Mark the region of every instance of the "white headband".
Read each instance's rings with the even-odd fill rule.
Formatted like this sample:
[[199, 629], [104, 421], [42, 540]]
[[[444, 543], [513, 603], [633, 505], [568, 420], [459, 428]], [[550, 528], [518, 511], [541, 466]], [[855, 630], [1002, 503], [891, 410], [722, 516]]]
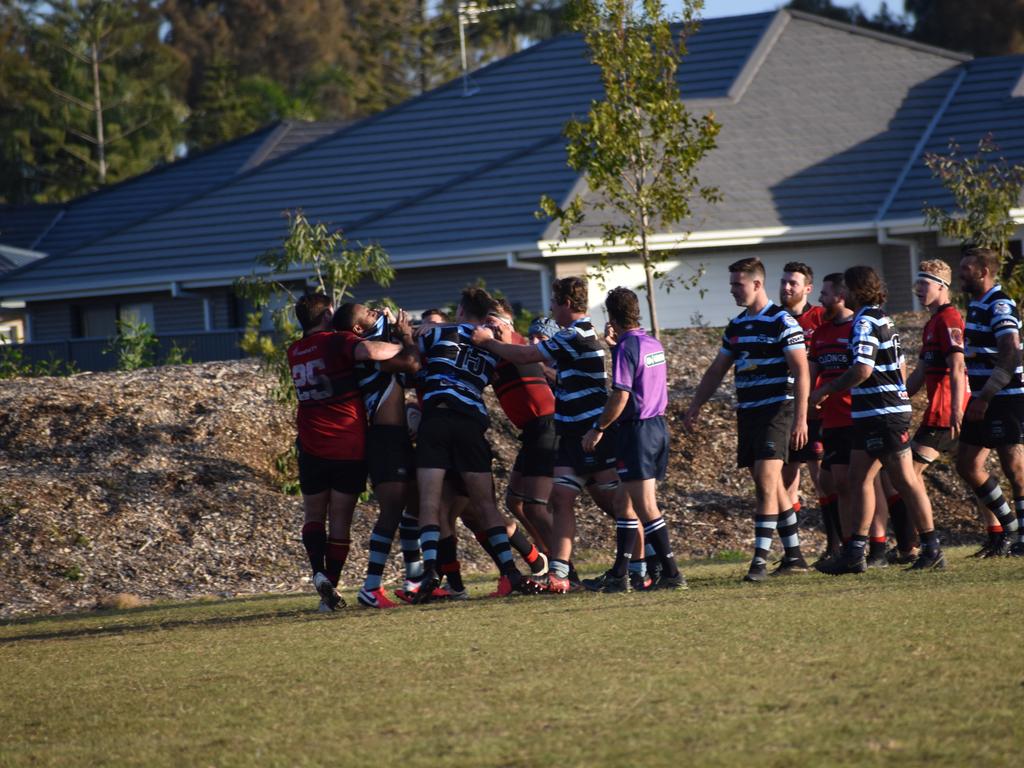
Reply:
[[936, 275], [927, 272], [919, 271], [917, 274], [917, 278], [933, 281], [942, 285], [948, 288], [950, 287], [950, 283], [942, 278]]

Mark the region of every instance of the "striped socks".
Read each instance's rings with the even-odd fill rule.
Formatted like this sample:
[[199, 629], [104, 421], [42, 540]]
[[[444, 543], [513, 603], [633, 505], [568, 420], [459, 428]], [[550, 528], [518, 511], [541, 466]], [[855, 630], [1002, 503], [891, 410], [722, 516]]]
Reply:
[[778, 516], [755, 515], [755, 559], [759, 558], [766, 562], [770, 553], [773, 537], [778, 524]]
[[[1016, 514], [1016, 520], [1009, 526], [1005, 523], [1003, 524], [1006, 531], [1011, 534], [1015, 532], [1018, 534], [1018, 540], [1024, 543], [1024, 498], [1015, 498], [1014, 502]], [[1013, 525], [1017, 526], [1015, 529]]]
[[437, 525], [424, 525], [420, 531], [420, 541], [422, 549], [423, 563], [423, 569], [424, 573], [428, 573], [432, 570], [436, 572], [436, 566], [438, 555], [438, 544], [440, 537], [440, 527]]
[[783, 512], [777, 517], [777, 530], [785, 552], [785, 558], [789, 560], [802, 558], [798, 530], [798, 521], [796, 512], [797, 504], [793, 507]]
[[[1018, 519], [1011, 510], [995, 477], [990, 475], [983, 484], [973, 489], [975, 495], [980, 503], [986, 507], [998, 520], [1004, 531], [1011, 534], [1018, 531]], [[1024, 499], [1019, 500], [1015, 499], [1015, 505], [1020, 516], [1020, 504]]]
[[616, 518], [616, 556], [611, 575], [620, 578], [627, 574], [631, 562], [633, 550], [637, 544], [639, 532], [639, 520], [632, 518]]
[[644, 525], [644, 531], [646, 546], [653, 548], [659, 561], [662, 565], [664, 573], [667, 577], [674, 578], [679, 575], [678, 565], [672, 551], [666, 522], [661, 516]]
[[419, 525], [417, 516], [403, 512], [399, 525], [399, 535], [402, 554], [405, 565], [407, 578], [416, 579], [422, 576], [423, 570], [420, 552]]
[[382, 530], [378, 524], [373, 530], [370, 536], [367, 571], [363, 586], [366, 591], [373, 591], [381, 587], [383, 574], [390, 552], [391, 545], [394, 534], [394, 530], [389, 531], [392, 535], [388, 536], [386, 531]]

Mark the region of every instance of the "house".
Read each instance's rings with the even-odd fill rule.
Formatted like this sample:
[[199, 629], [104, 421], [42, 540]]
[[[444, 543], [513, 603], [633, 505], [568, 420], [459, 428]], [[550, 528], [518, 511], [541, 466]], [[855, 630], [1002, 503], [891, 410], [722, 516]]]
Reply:
[[[545, 308], [551, 278], [585, 273], [594, 262], [599, 219], [591, 218], [562, 244], [553, 225], [534, 216], [542, 193], [565, 201], [583, 186], [566, 164], [562, 126], [603, 94], [581, 37], [567, 34], [473, 72], [469, 88], [457, 81], [205, 184], [190, 185], [186, 160], [180, 173], [192, 192], [149, 207], [146, 176], [137, 181], [138, 209], [129, 190], [122, 203], [145, 214], [85, 239], [60, 240], [59, 227], [33, 246], [51, 255], [0, 279], [0, 298], [26, 302], [30, 340], [39, 343], [78, 339], [80, 345], [107, 334], [117, 312], [152, 320], [158, 335], [227, 333], [242, 322], [231, 286], [237, 277], [252, 272], [255, 257], [280, 243], [286, 233], [284, 212], [301, 208], [309, 218], [343, 228], [351, 242], [379, 242], [390, 255], [399, 277], [386, 290], [358, 285], [360, 298], [384, 293], [412, 311], [450, 302], [462, 286], [480, 279], [531, 311]], [[713, 207], [700, 206], [678, 232], [662, 232], [654, 243], [666, 252], [671, 276], [685, 279], [702, 271], [701, 291], [676, 289], [659, 297], [660, 320], [665, 327], [723, 323], [736, 312], [726, 290], [726, 265], [741, 257], [759, 255], [773, 274], [788, 260], [806, 261], [821, 275], [858, 263], [876, 266], [889, 282], [892, 310], [912, 309], [911, 283], [918, 259], [956, 253], [924, 226], [922, 203], [950, 203], [921, 162], [925, 151], [942, 151], [951, 136], [967, 147], [991, 130], [1010, 160], [1024, 160], [1024, 101], [1019, 96], [1024, 57], [977, 59], [793, 11], [705, 20], [678, 74], [683, 95], [692, 110], [713, 110], [723, 125], [717, 149], [700, 166], [701, 181], [720, 187], [725, 199]], [[640, 266], [626, 252], [605, 282], [635, 286], [643, 282]], [[603, 295], [595, 278], [590, 297], [596, 312]], [[93, 201], [96, 218], [108, 215]], [[92, 196], [114, 195], [122, 185]], [[68, 207], [70, 217], [87, 198]]]

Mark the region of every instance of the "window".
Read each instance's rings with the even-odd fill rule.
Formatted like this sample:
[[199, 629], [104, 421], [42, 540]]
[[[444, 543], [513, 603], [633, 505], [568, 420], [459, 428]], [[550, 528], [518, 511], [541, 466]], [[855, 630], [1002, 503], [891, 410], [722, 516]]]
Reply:
[[80, 308], [80, 336], [87, 338], [108, 338], [116, 334], [116, 316], [114, 308], [110, 306], [97, 305]]
[[152, 303], [132, 303], [119, 306], [118, 318], [121, 322], [130, 323], [134, 325], [145, 323], [151, 331], [155, 331], [154, 310]]

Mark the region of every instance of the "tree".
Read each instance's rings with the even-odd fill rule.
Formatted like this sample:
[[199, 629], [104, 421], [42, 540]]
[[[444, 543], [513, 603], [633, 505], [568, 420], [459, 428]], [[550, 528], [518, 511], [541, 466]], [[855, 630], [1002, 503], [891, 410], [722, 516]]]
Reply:
[[[302, 335], [292, 318], [292, 309], [299, 292], [306, 290], [306, 278], [312, 278], [317, 290], [330, 297], [336, 307], [351, 294], [350, 289], [366, 278], [385, 288], [395, 277], [386, 252], [379, 244], [373, 244], [352, 248], [341, 230], [331, 230], [324, 223], [311, 224], [300, 210], [288, 214], [288, 235], [279, 249], [268, 251], [257, 260], [257, 266], [251, 275], [236, 282], [236, 293], [250, 300], [257, 311], [249, 315], [246, 333], [241, 344], [244, 351], [261, 359], [264, 368], [276, 376], [278, 384], [274, 391], [275, 398], [284, 403], [295, 397], [286, 355], [287, 346]], [[262, 312], [270, 307], [276, 338], [260, 332]]]
[[60, 152], [77, 160], [80, 180], [65, 180], [53, 194], [69, 196], [143, 172], [159, 161], [173, 159], [183, 112], [167, 85], [177, 64], [159, 40], [159, 20], [150, 3], [138, 0], [54, 0], [41, 18], [37, 51], [48, 72], [46, 86], [57, 106], [50, 127], [64, 130]]
[[[998, 250], [1005, 259], [1008, 254], [1008, 243], [1018, 226], [1009, 213], [1019, 206], [1024, 183], [1024, 165], [1011, 164], [1005, 157], [998, 156], [999, 149], [990, 133], [979, 141], [977, 153], [970, 156], [963, 155], [959, 146], [951, 140], [948, 154], [926, 153], [923, 161], [954, 199], [953, 210], [925, 204], [924, 210], [926, 223], [937, 228], [942, 236], [958, 239], [964, 244], [969, 243]], [[1019, 294], [1024, 286], [1024, 263], [1004, 264], [1004, 277], [1014, 280], [1011, 291]]]
[[956, 50], [967, 51], [977, 56], [1002, 55], [1024, 52], [1024, 4], [1018, 0], [973, 0], [967, 3], [960, 0], [905, 0], [905, 9], [914, 16], [913, 37], [927, 43]]
[[837, 5], [831, 0], [791, 0], [786, 8], [810, 13], [846, 23], [891, 34], [910, 37], [911, 31], [910, 21], [894, 13], [884, 1], [875, 16], [869, 17], [858, 3], [851, 6]]
[[700, 160], [715, 147], [720, 126], [711, 112], [700, 117], [689, 112], [682, 100], [676, 71], [686, 51], [686, 37], [694, 32], [703, 0], [684, 0], [682, 25], [674, 31], [660, 0], [645, 0], [638, 6], [626, 0], [577, 0], [573, 9], [573, 28], [583, 32], [593, 61], [599, 68], [606, 98], [592, 103], [586, 120], [571, 120], [565, 127], [569, 166], [584, 174], [593, 198], [574, 197], [564, 209], [545, 194], [540, 202], [542, 213], [560, 222], [563, 241], [586, 216], [585, 208], [611, 211], [611, 221], [601, 224], [604, 245], [624, 245], [634, 249], [644, 265], [646, 293], [653, 334], [659, 334], [654, 281], [666, 277], [656, 269], [667, 254], [652, 250], [650, 239], [657, 231], [665, 231], [691, 215], [691, 200], [695, 194], [710, 204], [720, 200], [720, 193], [713, 187], [700, 185], [695, 169]]

